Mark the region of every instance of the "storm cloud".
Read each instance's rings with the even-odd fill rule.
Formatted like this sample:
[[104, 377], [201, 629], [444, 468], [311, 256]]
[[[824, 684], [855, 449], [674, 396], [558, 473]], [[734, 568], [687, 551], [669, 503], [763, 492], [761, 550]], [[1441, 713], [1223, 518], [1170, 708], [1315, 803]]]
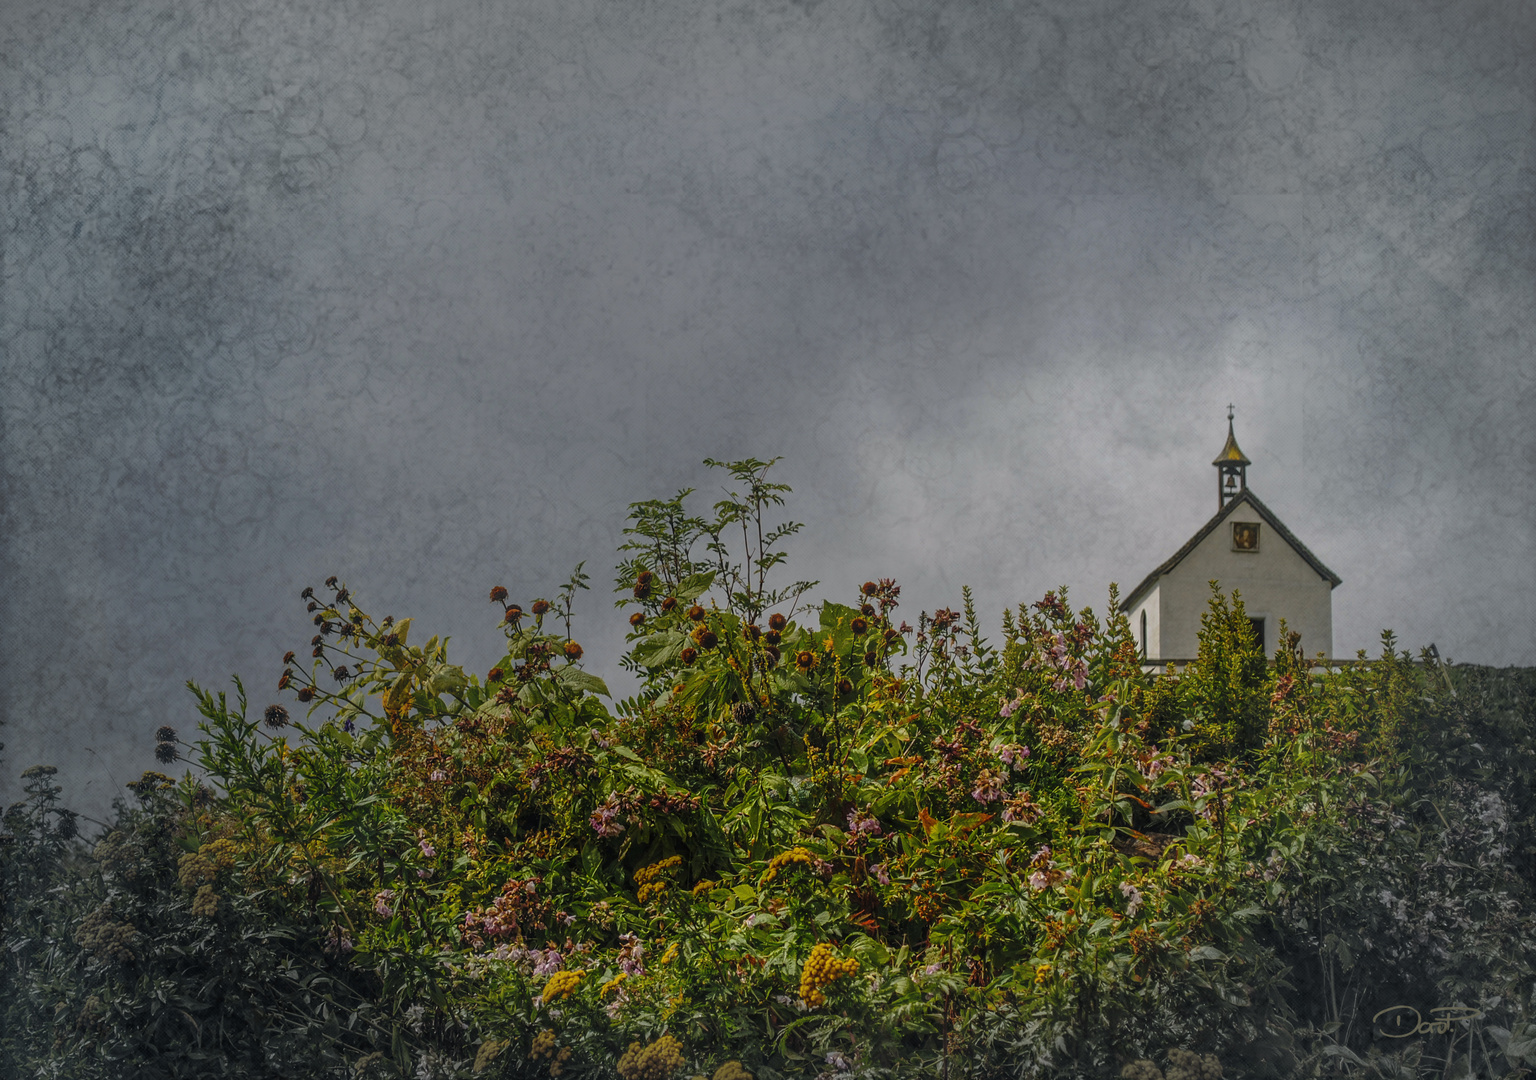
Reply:
[[626, 689], [616, 663], [626, 627], [607, 590], [627, 503], [697, 486], [701, 510], [720, 493], [702, 458], [775, 457], [800, 522], [787, 570], [840, 600], [874, 575], [901, 581], [905, 612], [955, 604], [968, 583], [987, 621], [1061, 583], [1101, 612], [1110, 580], [1134, 585], [1216, 511], [1210, 473], [1231, 402], [1253, 489], [1344, 582], [1334, 594], [1335, 655], [1375, 648], [1383, 627], [1459, 661], [1536, 664], [1535, 416], [1536, 10], [1526, 3], [999, 0], [630, 0], [8, 3], [0, 34], [0, 142], [5, 212], [0, 287], [0, 695], [4, 802], [32, 762], [58, 764], [70, 802], [95, 813], [146, 767], [157, 725], [196, 726], [187, 678], [218, 688], [241, 673], [257, 708], [273, 699], [281, 654], [313, 633], [297, 594], [339, 573], [373, 614], [409, 615], [482, 672], [499, 654], [492, 584], [523, 600], [552, 593], [581, 559], [594, 577], [574, 627], [593, 669]]

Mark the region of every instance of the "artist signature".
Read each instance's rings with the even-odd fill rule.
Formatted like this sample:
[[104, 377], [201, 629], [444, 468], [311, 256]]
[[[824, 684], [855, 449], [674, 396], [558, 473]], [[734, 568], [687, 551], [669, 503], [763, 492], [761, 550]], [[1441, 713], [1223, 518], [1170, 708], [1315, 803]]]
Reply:
[[[1485, 1015], [1481, 1010], [1458, 1006], [1431, 1008], [1431, 1014], [1440, 1014], [1429, 1020], [1424, 1020], [1416, 1009], [1405, 1005], [1397, 1005], [1381, 1010], [1371, 1018], [1373, 1023], [1385, 1016], [1392, 1016], [1398, 1029], [1395, 1033], [1378, 1030], [1378, 1035], [1389, 1038], [1402, 1038], [1425, 1034], [1439, 1034], [1448, 1032], [1452, 1023], [1457, 1021], [1478, 1019]], [[1403, 1026], [1408, 1020], [1411, 1013], [1412, 1025], [1403, 1031]]]

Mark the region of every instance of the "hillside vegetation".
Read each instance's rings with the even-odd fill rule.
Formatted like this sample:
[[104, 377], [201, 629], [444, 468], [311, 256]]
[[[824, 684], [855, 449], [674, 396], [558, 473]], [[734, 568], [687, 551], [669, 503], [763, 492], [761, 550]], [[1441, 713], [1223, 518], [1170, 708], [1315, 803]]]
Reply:
[[588, 582], [580, 567], [551, 600], [489, 594], [507, 653], [488, 673], [466, 673], [409, 619], [379, 615], [337, 578], [301, 594], [315, 628], [259, 696], [193, 687], [202, 718], [196, 737], [157, 732], [165, 768], [184, 757], [196, 772], [144, 775], [106, 833], [84, 842], [46, 766], [26, 771], [28, 798], [5, 813], [0, 1075], [78, 1078], [521, 1077], [764, 1080], [792, 1077], [1216, 1077], [1515, 1075], [1536, 1066], [1536, 925], [1531, 902], [1536, 820], [1533, 672], [1446, 666], [1402, 652], [1387, 633], [1379, 657], [1338, 672], [1314, 668], [1292, 634], [1268, 659], [1254, 645], [1240, 596], [1212, 592], [1195, 664], [1160, 676], [1143, 673], [1124, 616], [1072, 608], [1064, 587], [1009, 613], [989, 639], [966, 592], [958, 609], [909, 615], [891, 579], [848, 584], [836, 600], [810, 603], [814, 583], [777, 584], [794, 525], [768, 521], [788, 490], [767, 480], [770, 462], [721, 463], [735, 491], [701, 517], [679, 496], [634, 504], [615, 584], [640, 692], [620, 702], [585, 668], [572, 603]]

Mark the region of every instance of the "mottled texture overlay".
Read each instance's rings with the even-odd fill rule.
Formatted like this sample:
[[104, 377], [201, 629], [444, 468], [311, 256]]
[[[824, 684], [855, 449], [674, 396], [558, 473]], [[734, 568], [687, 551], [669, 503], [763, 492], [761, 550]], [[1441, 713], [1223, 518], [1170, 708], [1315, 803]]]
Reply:
[[1336, 655], [1374, 647], [1383, 627], [1459, 661], [1536, 664], [1536, 362], [1536, 8], [1523, 0], [1044, 0], [518, 0], [6, 2], [0, 25], [0, 151], [4, 207], [0, 296], [0, 683], [4, 801], [33, 762], [56, 763], [72, 804], [97, 812], [152, 760], [153, 728], [196, 724], [186, 679], [223, 687], [240, 672], [257, 708], [275, 699], [281, 654], [311, 637], [298, 592], [339, 573], [373, 614], [410, 615], [480, 671], [500, 654], [488, 588], [504, 583], [516, 601], [553, 593], [579, 559], [594, 576], [574, 628], [594, 670], [626, 685], [614, 662], [626, 628], [606, 589], [627, 503], [697, 485], [701, 511], [719, 491], [703, 457], [777, 456], [803, 530], [788, 567], [840, 600], [874, 575], [902, 581], [905, 613], [954, 604], [969, 583], [987, 620], [1062, 583], [1101, 612], [1111, 579], [1128, 589], [1216, 511], [1212, 460], [1232, 402], [1252, 488], [1345, 583], [1334, 593]]

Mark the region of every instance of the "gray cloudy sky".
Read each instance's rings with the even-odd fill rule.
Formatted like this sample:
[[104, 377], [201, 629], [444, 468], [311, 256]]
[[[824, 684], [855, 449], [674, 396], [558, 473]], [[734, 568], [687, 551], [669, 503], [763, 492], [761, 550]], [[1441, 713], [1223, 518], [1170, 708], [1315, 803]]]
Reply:
[[613, 676], [625, 626], [606, 589], [627, 503], [698, 485], [702, 507], [717, 491], [700, 459], [777, 455], [802, 532], [788, 567], [842, 600], [866, 577], [896, 576], [910, 612], [954, 603], [969, 583], [988, 620], [1060, 583], [1100, 611], [1110, 579], [1133, 586], [1214, 512], [1211, 472], [1230, 400], [1254, 489], [1335, 573], [1335, 654], [1374, 647], [1383, 626], [1457, 660], [1536, 664], [1536, 363], [1536, 9], [1522, 0], [1136, 0], [715, 0], [268, 0], [5, 1], [0, 27], [0, 154], [5, 205], [0, 294], [0, 696], [4, 802], [27, 764], [57, 763], [73, 804], [100, 813], [120, 785], [151, 766], [154, 727], [195, 728], [186, 678], [217, 686], [240, 672], [258, 707], [274, 699], [281, 654], [310, 638], [298, 591], [339, 573], [374, 614], [411, 615], [481, 671], [500, 653], [488, 588], [503, 582], [517, 599], [552, 593], [578, 559], [594, 574], [575, 627], [595, 671]]

